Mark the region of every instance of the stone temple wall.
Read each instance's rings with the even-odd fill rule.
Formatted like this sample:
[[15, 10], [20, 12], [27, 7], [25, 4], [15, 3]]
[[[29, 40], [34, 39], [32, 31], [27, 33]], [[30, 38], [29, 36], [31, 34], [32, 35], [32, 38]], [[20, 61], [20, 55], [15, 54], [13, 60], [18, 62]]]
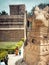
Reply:
[[15, 42], [21, 40], [23, 37], [24, 39], [24, 30], [0, 30], [0, 41], [4, 42], [3, 41], [5, 42], [6, 41], [14, 41]]
[[10, 15], [24, 15], [25, 11], [25, 5], [23, 4], [19, 5], [10, 5]]
[[25, 39], [26, 37], [26, 18], [25, 5], [23, 4], [19, 5], [10, 5], [10, 15], [0, 15], [0, 41], [4, 42], [5, 41], [18, 41], [23, 38]]

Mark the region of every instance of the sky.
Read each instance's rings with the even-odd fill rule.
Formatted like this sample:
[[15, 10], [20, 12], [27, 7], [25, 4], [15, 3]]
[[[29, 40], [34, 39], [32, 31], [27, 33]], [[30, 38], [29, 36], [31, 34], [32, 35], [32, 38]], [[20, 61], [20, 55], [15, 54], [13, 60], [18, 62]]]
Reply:
[[0, 0], [0, 12], [4, 10], [8, 13], [9, 13], [9, 5], [16, 4], [14, 5], [19, 4], [25, 4], [26, 8], [26, 9], [29, 13], [33, 7], [40, 4], [40, 3], [44, 3], [49, 4], [49, 0]]

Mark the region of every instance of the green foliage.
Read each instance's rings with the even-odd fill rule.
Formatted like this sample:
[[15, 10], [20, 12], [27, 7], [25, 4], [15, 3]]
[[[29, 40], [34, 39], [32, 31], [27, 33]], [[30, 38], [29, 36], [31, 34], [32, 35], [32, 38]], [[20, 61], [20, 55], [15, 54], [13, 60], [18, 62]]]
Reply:
[[0, 60], [4, 59], [7, 54], [8, 54], [7, 51], [0, 51]]
[[19, 48], [23, 45], [23, 41], [20, 41], [16, 43], [18, 44], [14, 45]]
[[22, 39], [20, 40], [24, 42], [25, 41], [23, 37]]
[[4, 51], [8, 51], [8, 53], [13, 54], [15, 50], [17, 47], [20, 48], [21, 48], [21, 47], [23, 44], [24, 39], [21, 40], [23, 41], [15, 42], [0, 42], [0, 52], [2, 49], [2, 51], [6, 50]]
[[5, 12], [7, 11], [3, 10], [4, 11], [0, 12], [0, 15], [7, 15], [9, 14]]
[[46, 7], [47, 6], [49, 6], [49, 4], [42, 3], [37, 6], [42, 9]]

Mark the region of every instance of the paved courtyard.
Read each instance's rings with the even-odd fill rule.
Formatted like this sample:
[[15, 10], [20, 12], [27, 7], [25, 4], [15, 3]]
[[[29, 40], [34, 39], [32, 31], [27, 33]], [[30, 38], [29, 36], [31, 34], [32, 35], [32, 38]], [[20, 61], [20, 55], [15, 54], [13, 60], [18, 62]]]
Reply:
[[19, 49], [21, 49], [21, 55], [17, 55], [17, 56], [14, 54], [9, 54], [8, 57], [9, 58], [8, 61], [8, 65], [15, 65], [16, 61], [17, 61], [22, 58], [23, 58], [23, 46]]

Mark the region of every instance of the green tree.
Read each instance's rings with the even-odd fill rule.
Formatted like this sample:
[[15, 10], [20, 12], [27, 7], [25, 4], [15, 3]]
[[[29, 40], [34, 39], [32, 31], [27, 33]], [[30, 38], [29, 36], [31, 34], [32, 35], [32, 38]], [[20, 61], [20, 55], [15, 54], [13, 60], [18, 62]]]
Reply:
[[37, 6], [42, 9], [46, 7], [47, 5], [48, 4], [44, 4], [42, 3]]
[[0, 12], [0, 15], [7, 15], [9, 14], [5, 12], [7, 11], [3, 10], [4, 11]]

